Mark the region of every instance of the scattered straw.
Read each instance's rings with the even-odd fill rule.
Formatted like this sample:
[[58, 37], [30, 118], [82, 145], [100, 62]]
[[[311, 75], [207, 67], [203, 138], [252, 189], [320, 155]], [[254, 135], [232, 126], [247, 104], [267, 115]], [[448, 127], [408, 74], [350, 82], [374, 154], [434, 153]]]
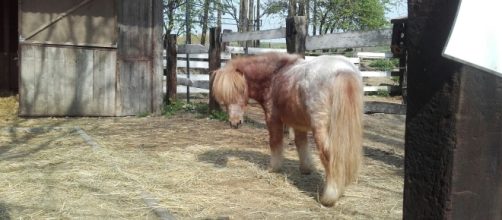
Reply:
[[[88, 118], [64, 118], [14, 119], [0, 126], [0, 217], [13, 219], [26, 218], [44, 219], [53, 218], [121, 219], [157, 219], [158, 215], [151, 211], [159, 208], [181, 219], [261, 219], [268, 218], [293, 219], [400, 219], [402, 215], [403, 159], [403, 144], [404, 118], [400, 116], [377, 115], [365, 116], [365, 163], [357, 184], [349, 186], [345, 194], [332, 209], [323, 207], [317, 202], [323, 178], [323, 170], [316, 156], [317, 172], [307, 176], [301, 175], [298, 170], [298, 158], [293, 147], [286, 146], [284, 170], [279, 173], [269, 173], [267, 169], [269, 157], [268, 136], [264, 127], [247, 124], [240, 130], [229, 129], [227, 124], [189, 114], [182, 114], [167, 118], [162, 117]], [[97, 151], [73, 129], [56, 129], [80, 127], [99, 147]], [[152, 198], [150, 206], [145, 203], [145, 197]], [[144, 192], [155, 196], [145, 196]]]

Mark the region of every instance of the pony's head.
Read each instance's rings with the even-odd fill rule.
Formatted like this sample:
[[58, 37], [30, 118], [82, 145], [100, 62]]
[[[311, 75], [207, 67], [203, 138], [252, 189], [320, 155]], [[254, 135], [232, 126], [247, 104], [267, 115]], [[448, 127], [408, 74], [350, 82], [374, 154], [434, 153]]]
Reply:
[[246, 80], [244, 76], [241, 72], [234, 68], [233, 69], [230, 63], [226, 66], [214, 72], [213, 71], [214, 78], [212, 88], [213, 94], [215, 98], [218, 102], [226, 107], [227, 112], [229, 116], [229, 122], [232, 128], [238, 128], [243, 122], [243, 117], [247, 106], [248, 100], [248, 90]]

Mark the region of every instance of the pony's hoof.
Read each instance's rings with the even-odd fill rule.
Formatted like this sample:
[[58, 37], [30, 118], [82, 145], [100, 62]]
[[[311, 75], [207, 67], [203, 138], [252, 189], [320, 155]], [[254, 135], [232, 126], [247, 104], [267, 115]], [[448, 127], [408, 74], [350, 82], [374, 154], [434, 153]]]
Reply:
[[322, 197], [320, 202], [321, 202], [322, 205], [326, 207], [333, 207], [335, 205], [336, 201], [337, 200], [334, 200], [326, 199]]
[[326, 188], [320, 199], [321, 204], [327, 207], [331, 207], [335, 205], [336, 202], [340, 196], [336, 189], [330, 188]]
[[299, 169], [301, 174], [306, 175], [310, 175], [313, 171], [314, 170], [310, 167], [301, 167], [301, 165]]
[[282, 171], [282, 167], [269, 167], [268, 171], [271, 173], [278, 173]]

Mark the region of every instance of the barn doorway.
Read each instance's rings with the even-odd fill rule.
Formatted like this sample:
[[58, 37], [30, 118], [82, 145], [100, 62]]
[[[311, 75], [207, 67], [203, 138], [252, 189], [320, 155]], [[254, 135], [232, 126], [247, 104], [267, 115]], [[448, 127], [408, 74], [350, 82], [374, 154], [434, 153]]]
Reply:
[[18, 92], [18, 80], [19, 76], [18, 59], [18, 1], [0, 1], [0, 96], [4, 95], [17, 94]]

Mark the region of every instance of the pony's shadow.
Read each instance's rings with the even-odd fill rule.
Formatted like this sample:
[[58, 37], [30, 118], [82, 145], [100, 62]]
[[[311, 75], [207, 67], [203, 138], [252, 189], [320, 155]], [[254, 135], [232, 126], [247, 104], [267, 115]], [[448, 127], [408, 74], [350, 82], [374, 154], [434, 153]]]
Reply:
[[0, 202], [0, 219], [6, 220], [10, 220], [11, 218], [9, 214], [8, 208], [7, 207], [4, 203]]
[[[286, 175], [289, 182], [295, 186], [301, 191], [316, 200], [321, 193], [323, 181], [323, 176], [318, 170], [314, 170], [310, 175], [302, 175], [299, 170], [299, 161], [285, 158], [282, 169], [277, 173]], [[268, 170], [270, 155], [258, 152], [238, 149], [234, 150], [226, 149], [217, 149], [215, 150], [210, 150], [203, 153], [198, 156], [198, 160], [203, 162], [215, 164], [213, 166], [220, 168], [227, 167], [228, 157], [235, 157], [257, 165], [261, 169]]]

